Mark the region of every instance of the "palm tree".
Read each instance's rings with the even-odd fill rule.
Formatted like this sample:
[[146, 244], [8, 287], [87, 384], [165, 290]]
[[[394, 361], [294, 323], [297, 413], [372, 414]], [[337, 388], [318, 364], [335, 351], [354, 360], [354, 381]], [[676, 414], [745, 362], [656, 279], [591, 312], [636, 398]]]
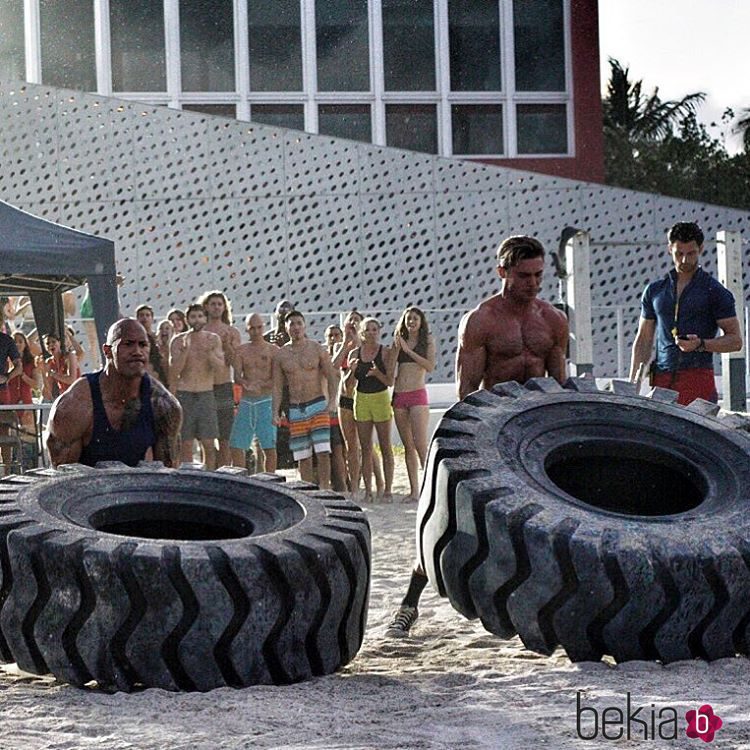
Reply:
[[743, 110], [744, 115], [741, 116], [735, 124], [732, 131], [742, 135], [743, 145], [744, 151], [750, 155], [750, 108]]
[[642, 139], [651, 140], [660, 139], [672, 133], [674, 126], [687, 115], [695, 112], [697, 107], [705, 98], [705, 93], [699, 92], [690, 94], [677, 101], [662, 101], [658, 95], [658, 87], [647, 97], [643, 92], [643, 84], [641, 80], [632, 83], [629, 77], [629, 68], [623, 68], [618, 60], [610, 58], [610, 77], [604, 102], [604, 122], [605, 132], [608, 130], [632, 142]]

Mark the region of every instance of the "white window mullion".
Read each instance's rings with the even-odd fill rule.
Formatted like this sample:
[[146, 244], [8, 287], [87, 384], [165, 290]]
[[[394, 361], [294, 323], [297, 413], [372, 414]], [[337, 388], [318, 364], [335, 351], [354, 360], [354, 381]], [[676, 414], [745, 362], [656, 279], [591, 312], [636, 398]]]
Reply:
[[318, 133], [318, 112], [316, 100], [317, 88], [317, 76], [316, 23], [315, 0], [300, 0], [303, 88], [305, 95], [305, 131], [313, 133]]
[[513, 0], [499, 0], [500, 40], [502, 75], [502, 83], [505, 96], [505, 105], [503, 109], [505, 128], [504, 138], [505, 146], [505, 154], [508, 158], [517, 156], [517, 124], [515, 100], [515, 64], [513, 18]]
[[110, 9], [109, 0], [95, 0], [94, 7], [95, 39], [95, 49], [97, 93], [107, 96], [112, 96], [111, 38], [110, 19]]
[[164, 4], [165, 22], [165, 50], [167, 91], [169, 98], [169, 107], [180, 108], [182, 86], [181, 73], [180, 33], [179, 10], [179, 0], [165, 0]]
[[26, 71], [25, 76], [28, 82], [38, 84], [42, 82], [41, 69], [41, 30], [39, 0], [24, 0], [25, 64]]
[[449, 34], [448, 0], [434, 0], [435, 30], [435, 45], [437, 65], [436, 72], [436, 84], [439, 97], [438, 112], [438, 153], [447, 156], [452, 156], [452, 130], [450, 92], [450, 57]]
[[241, 120], [250, 120], [250, 108], [248, 96], [250, 87], [249, 74], [249, 34], [247, 0], [234, 0], [234, 37], [235, 59], [235, 87], [239, 98], [237, 104], [236, 119]]
[[384, 54], [382, 8], [382, 0], [370, 0], [369, 7], [370, 73], [370, 85], [374, 98], [372, 116], [372, 143], [379, 145], [386, 145], [385, 108], [383, 99], [384, 89]]
[[574, 80], [572, 72], [572, 62], [571, 21], [570, 0], [564, 0], [563, 5], [564, 53], [565, 77], [565, 85], [567, 96], [567, 101], [566, 112], [567, 116], [568, 156], [575, 157], [576, 153], [575, 144], [575, 123], [574, 100]]

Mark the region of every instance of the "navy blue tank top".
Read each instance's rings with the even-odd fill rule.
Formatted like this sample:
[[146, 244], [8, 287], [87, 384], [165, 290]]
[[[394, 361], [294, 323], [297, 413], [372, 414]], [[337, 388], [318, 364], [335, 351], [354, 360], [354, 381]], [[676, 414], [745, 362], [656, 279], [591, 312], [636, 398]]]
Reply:
[[136, 422], [128, 431], [118, 431], [111, 426], [107, 417], [102, 397], [99, 380], [102, 371], [85, 374], [91, 393], [93, 408], [93, 432], [89, 444], [83, 447], [79, 462], [93, 467], [98, 461], [120, 461], [129, 466], [136, 466], [145, 456], [147, 450], [154, 445], [156, 436], [151, 401], [151, 382], [148, 374], [144, 374], [141, 381], [140, 392], [141, 408]]

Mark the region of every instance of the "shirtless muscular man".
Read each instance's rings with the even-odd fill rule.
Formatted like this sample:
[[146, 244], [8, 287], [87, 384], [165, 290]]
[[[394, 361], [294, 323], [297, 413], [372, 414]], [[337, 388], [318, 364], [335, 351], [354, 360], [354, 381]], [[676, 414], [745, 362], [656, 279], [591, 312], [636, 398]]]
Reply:
[[[456, 386], [459, 399], [480, 388], [487, 389], [498, 383], [513, 380], [523, 384], [531, 378], [549, 375], [562, 383], [566, 375], [565, 355], [568, 338], [568, 323], [565, 315], [547, 302], [537, 299], [541, 286], [544, 267], [544, 248], [537, 239], [526, 236], [511, 236], [502, 242], [497, 251], [497, 273], [503, 282], [501, 292], [485, 300], [464, 316], [459, 325], [456, 364]], [[413, 571], [407, 593], [388, 628], [388, 636], [405, 637], [418, 616], [418, 600], [428, 580], [418, 562]]]

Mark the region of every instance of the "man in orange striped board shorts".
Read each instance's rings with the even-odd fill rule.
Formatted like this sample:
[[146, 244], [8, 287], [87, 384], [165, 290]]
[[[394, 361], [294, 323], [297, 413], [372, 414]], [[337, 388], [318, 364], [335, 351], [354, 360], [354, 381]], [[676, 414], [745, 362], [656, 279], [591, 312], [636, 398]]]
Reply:
[[[281, 348], [273, 363], [273, 414], [274, 424], [280, 423], [283, 386], [287, 385], [289, 393], [289, 405], [290, 447], [297, 462], [301, 478], [305, 481], [314, 481], [312, 457], [314, 451], [317, 458], [319, 485], [325, 489], [330, 488], [330, 417], [336, 413], [338, 378], [325, 347], [307, 337], [304, 315], [297, 311], [291, 311], [285, 315], [285, 329], [291, 340]], [[327, 394], [323, 394], [322, 383], [325, 379], [327, 383]]]

